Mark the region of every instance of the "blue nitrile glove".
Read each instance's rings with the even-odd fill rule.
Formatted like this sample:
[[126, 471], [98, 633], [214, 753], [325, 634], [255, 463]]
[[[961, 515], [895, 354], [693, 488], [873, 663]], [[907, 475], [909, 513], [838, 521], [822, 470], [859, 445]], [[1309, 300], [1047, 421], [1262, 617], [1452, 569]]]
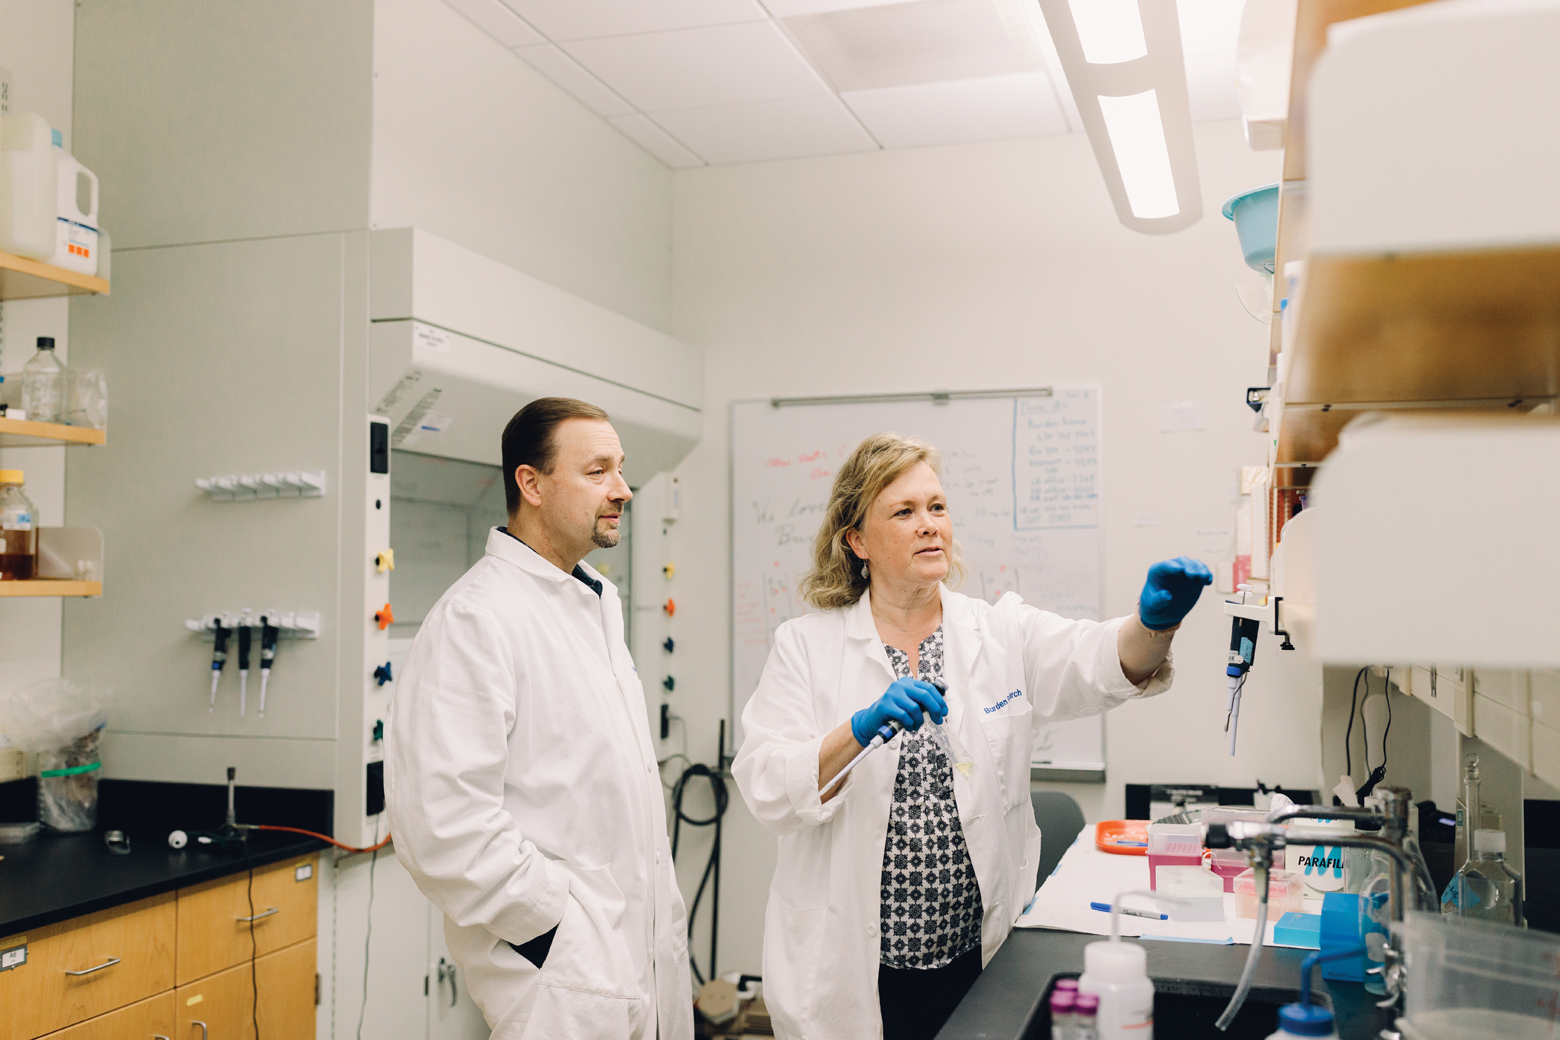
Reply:
[[896, 720], [904, 729], [914, 731], [922, 724], [923, 712], [931, 715], [934, 721], [940, 724], [948, 712], [946, 703], [935, 687], [924, 681], [902, 678], [895, 681], [877, 701], [852, 715], [851, 730], [858, 743], [864, 747], [868, 745], [881, 727]]
[[1144, 626], [1153, 630], [1163, 630], [1179, 624], [1195, 605], [1203, 587], [1212, 583], [1212, 575], [1209, 569], [1199, 561], [1183, 555], [1170, 560], [1156, 563], [1149, 570], [1146, 582], [1140, 597], [1138, 616]]

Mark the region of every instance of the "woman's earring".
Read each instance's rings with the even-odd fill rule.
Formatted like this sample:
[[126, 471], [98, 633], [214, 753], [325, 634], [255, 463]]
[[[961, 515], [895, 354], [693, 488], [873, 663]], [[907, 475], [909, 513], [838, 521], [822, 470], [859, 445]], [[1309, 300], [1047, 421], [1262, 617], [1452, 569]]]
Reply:
[[863, 580], [869, 580], [869, 569], [867, 561], [863, 561], [860, 568], [860, 575]]

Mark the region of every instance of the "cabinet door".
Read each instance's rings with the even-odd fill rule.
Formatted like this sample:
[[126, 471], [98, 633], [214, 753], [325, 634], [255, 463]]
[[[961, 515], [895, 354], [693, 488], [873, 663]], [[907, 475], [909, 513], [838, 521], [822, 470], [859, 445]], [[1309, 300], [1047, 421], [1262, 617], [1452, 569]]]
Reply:
[[175, 995], [171, 991], [50, 1034], [40, 1040], [159, 1040], [172, 1040], [176, 1035]]
[[463, 974], [457, 971], [445, 940], [444, 916], [438, 908], [425, 901], [429, 924], [428, 1029], [428, 1040], [488, 1040], [490, 1032], [483, 1014], [470, 997]]
[[[249, 881], [247, 873], [180, 890], [178, 900], [177, 984], [182, 985], [249, 961], [252, 950], [251, 943]], [[317, 927], [317, 855], [256, 869], [253, 882], [254, 950], [259, 957], [315, 936]]]
[[0, 942], [0, 949], [26, 943], [26, 962], [0, 974], [0, 1040], [27, 1040], [78, 1023], [172, 988], [174, 968], [175, 899], [172, 893], [42, 928]]
[[1469, 670], [1461, 666], [1447, 665], [1413, 665], [1409, 692], [1451, 720], [1458, 731], [1466, 736], [1473, 736], [1471, 698], [1468, 679]]
[[175, 1040], [255, 1040], [252, 1012], [257, 1012], [260, 1034], [268, 1039], [313, 1040], [315, 1033], [316, 942], [312, 939], [256, 959], [253, 980], [249, 962], [179, 988], [175, 993], [175, 1006], [178, 1020]]

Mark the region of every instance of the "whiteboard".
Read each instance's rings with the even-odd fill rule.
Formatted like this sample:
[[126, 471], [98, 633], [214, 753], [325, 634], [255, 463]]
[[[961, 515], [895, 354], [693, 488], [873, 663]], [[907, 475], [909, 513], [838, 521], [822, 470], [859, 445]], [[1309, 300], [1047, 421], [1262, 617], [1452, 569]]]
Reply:
[[[944, 452], [943, 481], [956, 538], [962, 546], [967, 572], [961, 592], [993, 603], [1008, 590], [1019, 593], [1026, 602], [1071, 618], [1101, 619], [1103, 572], [1100, 394], [1098, 386], [1070, 386], [998, 396], [849, 401], [775, 405], [768, 400], [734, 402], [731, 415], [733, 716], [736, 724], [761, 675], [778, 626], [811, 610], [798, 594], [836, 470], [865, 437], [885, 430], [920, 437]], [[1032, 760], [1039, 777], [1104, 779], [1103, 715], [1051, 725], [1037, 733]]]

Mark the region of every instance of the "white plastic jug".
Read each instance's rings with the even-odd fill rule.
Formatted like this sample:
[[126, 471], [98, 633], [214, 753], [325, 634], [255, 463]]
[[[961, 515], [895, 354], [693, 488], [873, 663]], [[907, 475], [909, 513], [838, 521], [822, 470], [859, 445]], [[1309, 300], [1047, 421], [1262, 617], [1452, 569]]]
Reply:
[[46, 119], [36, 114], [22, 113], [0, 116], [0, 251], [46, 261], [56, 253], [59, 185], [58, 152], [52, 142], [53, 133]]
[[[98, 209], [99, 187], [96, 175], [84, 167], [69, 153], [57, 150], [57, 203], [56, 246], [50, 264], [92, 276], [98, 274], [99, 254]], [[83, 210], [80, 204], [84, 195], [88, 204]]]

